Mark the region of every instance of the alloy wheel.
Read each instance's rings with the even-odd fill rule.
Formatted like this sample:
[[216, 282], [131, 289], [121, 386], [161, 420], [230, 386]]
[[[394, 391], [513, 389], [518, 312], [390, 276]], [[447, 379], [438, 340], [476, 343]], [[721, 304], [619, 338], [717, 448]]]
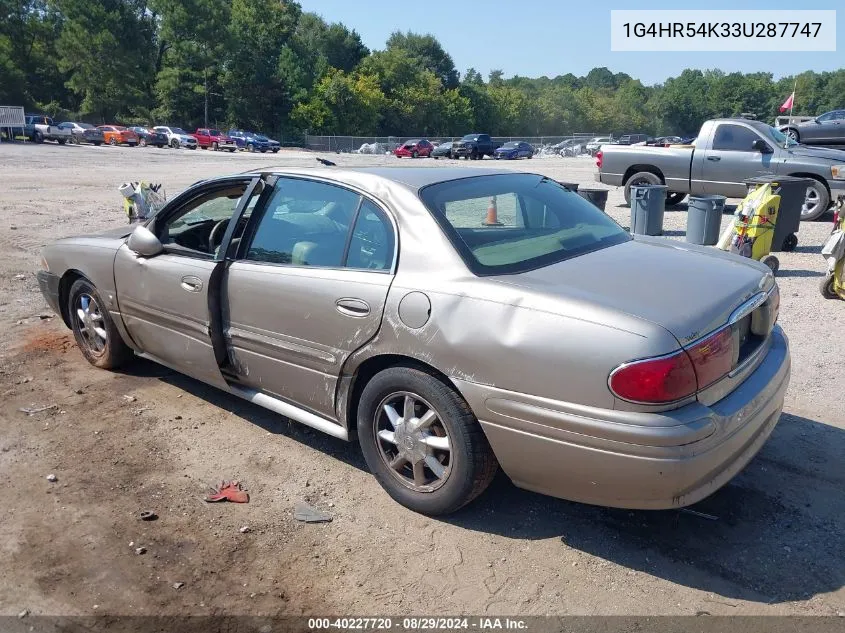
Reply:
[[376, 420], [373, 426], [380, 455], [389, 468], [391, 474], [405, 486], [417, 492], [432, 492], [445, 484], [451, 472], [452, 460], [450, 439], [446, 428], [435, 409], [421, 397], [411, 392], [394, 392], [383, 399], [376, 411]]
[[104, 353], [108, 341], [108, 337], [102, 312], [97, 302], [90, 294], [81, 293], [76, 301], [75, 312], [78, 328], [82, 338], [82, 342], [93, 355], [98, 356]]

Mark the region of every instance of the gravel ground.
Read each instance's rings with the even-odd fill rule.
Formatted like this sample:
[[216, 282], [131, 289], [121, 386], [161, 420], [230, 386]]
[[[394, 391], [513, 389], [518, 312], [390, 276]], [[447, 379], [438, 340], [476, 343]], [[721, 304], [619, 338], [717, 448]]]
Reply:
[[[694, 508], [717, 519], [679, 512], [633, 512], [590, 507], [519, 491], [502, 475], [481, 499], [450, 518], [435, 520], [411, 513], [392, 502], [367, 474], [359, 450], [141, 360], [118, 374], [95, 370], [85, 363], [63, 325], [49, 317], [33, 275], [40, 246], [58, 237], [104, 229], [125, 222], [117, 186], [127, 180], [163, 181], [169, 198], [200, 178], [261, 167], [316, 165], [313, 153], [286, 150], [275, 156], [164, 149], [0, 144], [0, 341], [0, 474], [15, 486], [4, 501], [0, 614], [293, 614], [715, 614], [845, 614], [845, 413], [838, 399], [844, 346], [836, 335], [845, 323], [845, 303], [822, 299], [817, 286], [825, 266], [819, 250], [831, 227], [830, 218], [802, 225], [796, 252], [780, 254], [781, 322], [792, 342], [793, 374], [783, 419], [759, 455], [732, 483]], [[597, 187], [592, 159], [554, 158], [495, 164]], [[253, 498], [248, 505], [202, 504], [205, 487], [224, 477], [242, 479]], [[333, 523], [307, 526], [293, 521], [292, 507], [303, 499], [333, 514]], [[339, 165], [395, 165], [399, 160], [388, 156], [329, 155]], [[683, 239], [686, 207], [668, 209], [664, 225], [669, 239]], [[627, 227], [629, 211], [619, 189], [611, 189], [606, 212]], [[141, 510], [156, 511], [158, 521], [140, 522]], [[414, 165], [435, 167], [449, 161], [419, 160]], [[20, 407], [56, 407], [28, 415]], [[467, 170], [491, 164], [460, 162]]]

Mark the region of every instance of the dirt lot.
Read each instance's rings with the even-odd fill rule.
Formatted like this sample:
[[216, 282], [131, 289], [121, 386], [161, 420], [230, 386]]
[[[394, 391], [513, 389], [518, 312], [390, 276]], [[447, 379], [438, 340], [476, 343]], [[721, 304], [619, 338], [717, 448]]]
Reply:
[[[0, 520], [0, 614], [275, 614], [708, 614], [845, 614], [845, 409], [841, 406], [845, 303], [823, 300], [816, 287], [825, 265], [819, 253], [831, 220], [803, 225], [797, 252], [781, 254], [782, 324], [793, 343], [793, 376], [782, 421], [758, 457], [731, 484], [694, 508], [718, 519], [677, 512], [633, 512], [595, 508], [519, 491], [502, 475], [482, 498], [453, 517], [438, 521], [412, 513], [392, 502], [367, 473], [359, 450], [144, 361], [119, 374], [97, 370], [86, 364], [59, 318], [49, 318], [34, 277], [39, 246], [55, 238], [124, 223], [117, 186], [129, 178], [164, 182], [169, 197], [200, 178], [268, 165], [316, 165], [313, 154], [293, 151], [271, 156], [192, 151], [0, 144], [0, 350], [0, 476], [9, 483]], [[551, 158], [503, 165], [594, 186], [592, 160]], [[222, 478], [240, 478], [253, 497], [248, 505], [203, 503], [206, 486]], [[333, 514], [332, 523], [305, 525], [293, 520], [293, 506], [304, 499]], [[682, 236], [686, 214], [683, 207], [666, 212], [667, 235]], [[620, 190], [611, 191], [607, 211], [624, 225], [629, 223]], [[395, 157], [330, 156], [341, 164], [396, 164]], [[153, 510], [161, 518], [151, 523], [137, 519], [141, 510]], [[29, 416], [19, 408], [57, 406]], [[415, 164], [433, 166], [444, 161], [420, 160]]]

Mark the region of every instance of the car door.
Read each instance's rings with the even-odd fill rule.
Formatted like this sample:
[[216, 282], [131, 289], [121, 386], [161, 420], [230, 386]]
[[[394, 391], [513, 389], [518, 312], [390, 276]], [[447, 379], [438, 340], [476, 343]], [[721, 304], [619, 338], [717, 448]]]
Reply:
[[772, 144], [749, 127], [735, 123], [722, 122], [717, 124], [708, 147], [704, 150], [701, 176], [703, 193], [723, 195], [742, 198], [746, 195], [747, 188], [743, 180], [757, 175], [774, 173], [776, 166], [772, 161], [774, 153], [763, 153], [752, 146], [757, 139], [765, 141], [770, 148]]
[[348, 356], [378, 333], [395, 263], [396, 231], [388, 213], [372, 200], [338, 184], [303, 178], [285, 177], [278, 180], [269, 199], [237, 251], [237, 257], [226, 270], [223, 287], [223, 320], [230, 365], [238, 383], [272, 394], [322, 416], [333, 417], [336, 388], [341, 369]]
[[220, 318], [219, 286], [224, 258], [216, 244], [224, 242], [232, 218], [237, 217], [255, 194], [257, 176], [251, 175], [217, 180], [188, 190], [164, 209], [149, 226], [163, 244], [163, 251], [152, 257], [144, 257], [135, 253], [125, 244], [118, 250], [114, 265], [117, 300], [122, 318], [129, 335], [144, 354], [183, 373], [217, 386], [225, 387], [226, 383], [218, 367], [225, 359]]

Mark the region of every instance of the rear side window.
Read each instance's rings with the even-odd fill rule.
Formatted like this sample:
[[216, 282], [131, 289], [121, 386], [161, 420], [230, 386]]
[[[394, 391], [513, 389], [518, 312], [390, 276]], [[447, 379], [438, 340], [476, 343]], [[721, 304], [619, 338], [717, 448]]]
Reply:
[[761, 137], [754, 132], [744, 126], [729, 124], [720, 124], [717, 128], [714, 136], [713, 145], [713, 150], [724, 150], [752, 152], [756, 151], [752, 146], [754, 142]]
[[630, 235], [596, 207], [552, 180], [536, 174], [506, 174], [466, 178], [431, 185], [420, 190], [420, 198], [434, 216], [470, 269], [477, 275], [512, 274], [541, 267], [630, 240]]

